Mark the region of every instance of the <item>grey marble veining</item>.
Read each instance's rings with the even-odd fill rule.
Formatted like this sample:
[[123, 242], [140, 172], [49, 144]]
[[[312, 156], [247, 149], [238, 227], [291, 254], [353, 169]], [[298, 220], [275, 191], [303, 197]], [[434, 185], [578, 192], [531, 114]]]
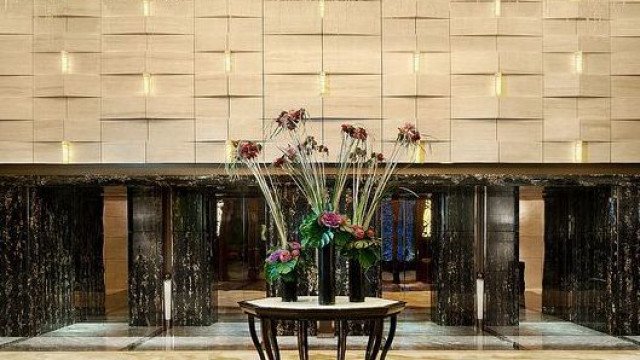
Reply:
[[[88, 323], [72, 325], [37, 337], [25, 339], [15, 338], [0, 338], [0, 345], [4, 351], [75, 351], [168, 350], [253, 350], [246, 322], [226, 322], [200, 327], [176, 327], [166, 332], [155, 335], [158, 329], [153, 327], [129, 327], [125, 324], [113, 323]], [[491, 327], [492, 332], [476, 335], [472, 327], [456, 327], [440, 326], [431, 322], [422, 322], [404, 321], [399, 323], [393, 349], [400, 350], [507, 350], [514, 349], [514, 343], [521, 349], [597, 349], [620, 350], [640, 350], [640, 346], [628, 339], [611, 336], [568, 322], [524, 322], [518, 327]], [[314, 350], [327, 350], [335, 348], [336, 339], [310, 337], [310, 348]], [[363, 336], [349, 336], [348, 341], [348, 349], [360, 351], [365, 348], [367, 338]], [[295, 336], [282, 336], [278, 338], [281, 348], [285, 350], [295, 350], [297, 345]], [[630, 337], [638, 341], [640, 337]]]

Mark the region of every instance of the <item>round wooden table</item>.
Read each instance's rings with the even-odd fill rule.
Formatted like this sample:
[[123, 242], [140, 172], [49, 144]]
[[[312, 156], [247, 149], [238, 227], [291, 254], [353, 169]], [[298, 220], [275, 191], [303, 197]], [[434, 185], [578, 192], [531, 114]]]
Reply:
[[[375, 360], [380, 352], [380, 359], [384, 360], [392, 344], [397, 324], [397, 316], [404, 310], [406, 303], [399, 301], [395, 301], [376, 298], [366, 298], [364, 303], [350, 303], [347, 297], [337, 297], [335, 305], [319, 305], [315, 296], [303, 296], [296, 302], [282, 302], [281, 298], [275, 297], [239, 302], [241, 308], [248, 316], [249, 329], [251, 337], [261, 360], [280, 360], [280, 353], [277, 341], [276, 330], [276, 320], [288, 320], [295, 321], [297, 329], [298, 348], [300, 360], [308, 360], [308, 321], [335, 321], [338, 335], [337, 359], [344, 360], [346, 353], [346, 342], [348, 329], [347, 320], [365, 320], [371, 323], [370, 333], [364, 360]], [[381, 351], [384, 322], [385, 318], [390, 318], [390, 328]], [[255, 325], [255, 318], [259, 318], [261, 325], [262, 344], [258, 337]]]

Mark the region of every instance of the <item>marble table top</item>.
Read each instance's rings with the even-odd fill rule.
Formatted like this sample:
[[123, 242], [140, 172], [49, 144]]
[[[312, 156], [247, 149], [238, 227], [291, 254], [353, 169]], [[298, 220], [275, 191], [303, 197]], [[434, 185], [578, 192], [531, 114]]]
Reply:
[[325, 309], [339, 310], [362, 309], [367, 309], [384, 308], [402, 303], [397, 301], [371, 297], [365, 298], [365, 302], [357, 303], [353, 302], [349, 302], [349, 298], [345, 296], [337, 296], [335, 305], [319, 305], [317, 296], [300, 296], [296, 302], [283, 302], [280, 297], [271, 297], [248, 301], [245, 302], [257, 308], [265, 308], [291, 310], [302, 310]]
[[370, 297], [366, 298], [364, 302], [358, 303], [349, 302], [348, 297], [336, 297], [336, 303], [333, 305], [320, 305], [316, 296], [300, 296], [297, 302], [283, 302], [280, 297], [273, 297], [239, 302], [240, 306], [245, 313], [261, 317], [273, 318], [287, 320], [327, 320], [342, 319], [359, 320], [379, 318], [396, 315], [404, 310], [406, 303], [401, 301], [390, 300]]

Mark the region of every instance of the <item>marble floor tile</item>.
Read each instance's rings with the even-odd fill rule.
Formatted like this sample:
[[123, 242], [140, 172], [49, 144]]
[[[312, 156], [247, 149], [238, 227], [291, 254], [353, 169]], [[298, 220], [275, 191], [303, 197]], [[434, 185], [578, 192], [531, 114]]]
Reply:
[[[634, 351], [600, 351], [596, 352], [590, 351], [393, 351], [388, 355], [387, 360], [422, 360], [426, 359], [433, 360], [637, 360], [640, 356], [640, 352]], [[96, 360], [254, 360], [258, 357], [254, 351], [204, 351], [200, 352], [188, 351], [152, 351], [148, 352], [69, 352], [47, 353], [35, 352], [25, 353], [21, 352], [7, 353], [0, 352], [0, 359], [5, 360], [83, 360], [87, 359]], [[315, 351], [310, 354], [311, 360], [335, 360], [335, 351]], [[298, 360], [297, 352], [289, 351], [283, 351], [281, 360]], [[347, 360], [362, 360], [362, 353], [354, 351], [347, 351]]]
[[141, 337], [84, 337], [80, 336], [72, 337], [53, 336], [53, 337], [40, 336], [13, 343], [1, 349], [4, 351], [114, 351], [125, 350], [129, 347], [143, 341], [147, 338]]

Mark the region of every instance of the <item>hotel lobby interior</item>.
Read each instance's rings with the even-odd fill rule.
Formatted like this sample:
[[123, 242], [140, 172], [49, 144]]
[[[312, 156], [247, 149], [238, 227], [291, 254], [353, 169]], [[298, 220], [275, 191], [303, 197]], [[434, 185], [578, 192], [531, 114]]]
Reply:
[[640, 0], [0, 0], [0, 360], [150, 359], [243, 360], [581, 359], [640, 359]]

